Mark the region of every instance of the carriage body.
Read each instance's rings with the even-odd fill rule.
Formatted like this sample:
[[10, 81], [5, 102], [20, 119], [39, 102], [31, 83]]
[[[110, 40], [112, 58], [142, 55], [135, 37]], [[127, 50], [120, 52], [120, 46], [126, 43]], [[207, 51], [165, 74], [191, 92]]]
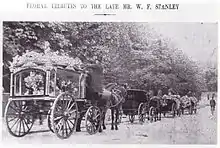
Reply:
[[72, 94], [77, 97], [79, 96], [79, 79], [80, 73], [72, 70], [54, 67], [55, 68], [48, 69], [40, 67], [28, 67], [11, 73], [11, 78], [10, 97], [11, 99], [22, 100], [53, 100], [62, 92], [68, 91]]
[[[72, 105], [74, 101], [75, 103], [79, 95], [79, 79], [80, 73], [72, 69], [68, 69], [63, 65], [51, 65], [49, 66], [44, 63], [29, 62], [23, 65], [16, 67], [14, 67], [11, 71], [10, 96], [6, 107], [5, 114], [5, 119], [9, 133], [16, 137], [20, 137], [24, 136], [29, 133], [35, 121], [39, 118], [40, 124], [42, 124], [44, 116], [47, 116], [48, 126], [50, 130], [54, 132], [53, 127], [55, 129], [56, 123], [52, 121], [55, 117], [52, 113], [56, 109], [57, 105], [60, 101], [60, 98], [63, 97], [63, 102], [68, 102], [71, 104], [71, 109], [68, 110], [77, 110], [77, 105]], [[61, 138], [65, 138], [69, 136], [68, 134], [62, 135], [56, 134]], [[69, 132], [72, 133], [76, 125], [72, 125]], [[77, 119], [76, 117], [74, 123]]]
[[148, 102], [148, 97], [147, 99], [146, 92], [144, 90], [134, 89], [128, 89], [127, 91], [127, 95], [124, 103], [123, 104], [122, 109], [123, 107], [123, 112], [124, 114], [129, 116], [129, 119], [132, 124], [134, 121], [135, 115], [140, 115], [142, 111], [145, 107], [146, 102]]

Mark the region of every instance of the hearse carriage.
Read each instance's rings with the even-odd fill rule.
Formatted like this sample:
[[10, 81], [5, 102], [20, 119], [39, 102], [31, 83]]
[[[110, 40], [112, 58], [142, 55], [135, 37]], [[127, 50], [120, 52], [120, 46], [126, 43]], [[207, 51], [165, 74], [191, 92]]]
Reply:
[[29, 133], [37, 117], [43, 115], [47, 115], [48, 125], [49, 129], [62, 139], [68, 138], [76, 129], [77, 121], [81, 112], [85, 112], [85, 123], [86, 129], [89, 134], [95, 134], [100, 127], [101, 115], [100, 109], [88, 99], [82, 99], [79, 97], [80, 91], [79, 77], [83, 71], [73, 67], [81, 64], [79, 60], [75, 59], [67, 59], [73, 63], [63, 62], [61, 61], [66, 61], [67, 57], [55, 55], [50, 55], [49, 57], [43, 54], [39, 54], [34, 52], [29, 52], [13, 61], [11, 68], [10, 97], [5, 112], [5, 121], [10, 134], [16, 137], [22, 137]]

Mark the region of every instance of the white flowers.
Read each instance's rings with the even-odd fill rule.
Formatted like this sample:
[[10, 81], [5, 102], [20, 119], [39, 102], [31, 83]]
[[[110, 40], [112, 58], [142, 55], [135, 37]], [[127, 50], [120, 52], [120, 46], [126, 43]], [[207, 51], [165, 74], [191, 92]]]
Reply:
[[[27, 67], [27, 64], [28, 62], [30, 66], [31, 67], [36, 64], [36, 66], [38, 65], [42, 65], [42, 64], [47, 66], [48, 65], [64, 65], [70, 67], [79, 67], [82, 63], [80, 59], [78, 58], [72, 58], [66, 55], [60, 55], [56, 52], [52, 52], [48, 50], [44, 53], [40, 53], [33, 51], [30, 52], [28, 51], [21, 56], [18, 56], [18, 55], [13, 58], [13, 61], [10, 66], [11, 70], [15, 69], [16, 67], [20, 67], [24, 66]], [[32, 64], [29, 63], [34, 63]]]

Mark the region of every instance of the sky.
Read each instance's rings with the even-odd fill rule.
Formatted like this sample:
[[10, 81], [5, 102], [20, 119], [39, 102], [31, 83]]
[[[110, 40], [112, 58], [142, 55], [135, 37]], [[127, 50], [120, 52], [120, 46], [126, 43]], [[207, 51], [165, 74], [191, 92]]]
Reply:
[[[190, 57], [196, 61], [198, 61], [202, 63], [213, 62], [217, 62], [217, 56], [218, 36], [218, 27], [217, 23], [172, 23], [168, 22], [170, 23], [149, 23], [150, 26], [158, 33], [165, 37], [166, 37], [170, 38], [173, 43], [180, 49]], [[215, 51], [214, 53], [213, 55], [213, 51]]]

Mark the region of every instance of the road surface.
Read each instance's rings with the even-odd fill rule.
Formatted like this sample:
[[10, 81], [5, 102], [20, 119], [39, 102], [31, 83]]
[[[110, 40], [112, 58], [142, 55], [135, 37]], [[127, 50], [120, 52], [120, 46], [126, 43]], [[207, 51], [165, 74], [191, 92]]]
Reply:
[[107, 130], [101, 133], [98, 133], [94, 135], [89, 135], [83, 128], [81, 133], [75, 133], [69, 138], [65, 140], [62, 140], [56, 137], [56, 135], [48, 131], [46, 119], [43, 126], [39, 126], [37, 121], [34, 126], [32, 130], [33, 132], [21, 138], [17, 138], [10, 135], [7, 131], [6, 127], [4, 123], [2, 123], [2, 142], [5, 143], [11, 142], [16, 143], [21, 143], [23, 144], [28, 143], [37, 144], [42, 143], [44, 144], [49, 143], [57, 144], [55, 143], [72, 144], [111, 144], [173, 144], [217, 144], [217, 117], [216, 113], [212, 116], [210, 112], [210, 107], [205, 105], [208, 102], [201, 102], [200, 104], [201, 108], [198, 110], [197, 114], [191, 115], [182, 115], [181, 117], [169, 118], [161, 118], [163, 120], [152, 123], [146, 122], [141, 125], [136, 121], [132, 124], [128, 122], [128, 118], [123, 118], [123, 122], [119, 126], [119, 131], [114, 131], [110, 130], [110, 125], [107, 126]]

